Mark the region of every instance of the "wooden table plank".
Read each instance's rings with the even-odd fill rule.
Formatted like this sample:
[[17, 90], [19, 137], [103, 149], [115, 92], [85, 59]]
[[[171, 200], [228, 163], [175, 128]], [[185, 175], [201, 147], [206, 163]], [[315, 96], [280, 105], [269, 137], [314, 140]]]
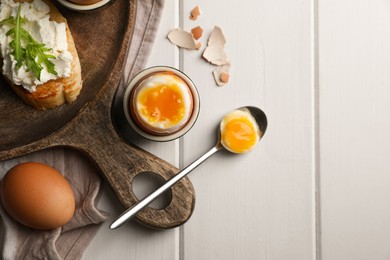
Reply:
[[388, 201], [390, 197], [389, 157], [390, 151], [390, 76], [390, 3], [384, 0], [364, 1], [356, 1], [320, 0], [319, 13], [320, 101], [320, 149], [322, 248], [322, 260], [352, 259], [356, 260], [371, 259], [390, 259], [390, 248], [388, 244], [390, 208]]
[[[205, 30], [205, 36], [202, 40], [203, 47], [214, 24], [220, 26], [225, 33], [227, 41], [225, 49], [232, 64], [231, 80], [226, 87], [217, 87], [212, 77], [213, 66], [207, 63], [200, 57], [201, 51], [185, 51], [182, 67], [194, 80], [201, 94], [201, 112], [197, 124], [185, 138], [183, 148], [184, 164], [189, 163], [216, 143], [216, 128], [223, 115], [234, 108], [245, 105], [255, 105], [263, 108], [269, 119], [269, 127], [260, 145], [249, 154], [237, 156], [222, 152], [207, 161], [190, 175], [197, 194], [197, 202], [194, 215], [184, 227], [184, 246], [183, 259], [315, 259], [315, 213], [313, 120], [312, 47], [312, 7], [309, 1], [203, 1], [183, 1], [183, 13], [184, 29], [188, 30], [200, 24]], [[202, 12], [201, 17], [195, 22], [188, 19], [189, 12], [196, 5], [200, 5]]]

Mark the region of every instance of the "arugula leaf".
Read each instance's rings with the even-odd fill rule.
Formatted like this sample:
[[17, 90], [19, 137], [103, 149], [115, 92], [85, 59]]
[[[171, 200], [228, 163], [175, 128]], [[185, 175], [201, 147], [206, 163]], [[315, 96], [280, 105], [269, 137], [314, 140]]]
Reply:
[[21, 19], [21, 4], [19, 4], [15, 27], [12, 29], [10, 29], [14, 31], [15, 42], [14, 49], [14, 53], [15, 59], [17, 62], [16, 67], [19, 68], [22, 66], [23, 61], [21, 41], [21, 37], [20, 33], [21, 25], [23, 21]]
[[1, 21], [0, 22], [0, 26], [7, 25], [15, 25], [15, 19], [12, 17], [8, 18], [7, 18]]
[[[58, 75], [55, 69], [55, 64], [48, 59], [55, 59], [55, 56], [49, 53], [53, 50], [45, 46], [45, 44], [37, 42], [31, 35], [28, 31], [27, 31], [21, 26], [25, 23], [25, 19], [21, 15], [21, 4], [19, 4], [18, 9], [17, 16], [8, 18], [0, 21], [0, 26], [5, 25], [9, 25], [14, 26], [6, 33], [7, 37], [12, 35], [15, 38], [8, 44], [13, 51], [11, 53], [14, 57], [16, 61], [16, 68], [18, 69], [24, 64], [26, 67], [26, 71], [31, 71], [38, 80], [40, 80], [41, 71], [45, 68], [41, 65], [44, 64], [48, 72], [54, 75]], [[25, 47], [21, 46], [24, 42]]]

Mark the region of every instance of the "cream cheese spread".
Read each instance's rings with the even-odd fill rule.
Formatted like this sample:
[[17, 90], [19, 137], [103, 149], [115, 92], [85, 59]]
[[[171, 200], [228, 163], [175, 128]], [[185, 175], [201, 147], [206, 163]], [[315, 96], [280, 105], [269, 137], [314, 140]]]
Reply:
[[[55, 66], [56, 75], [49, 73], [44, 64], [42, 64], [43, 68], [39, 80], [31, 71], [27, 71], [27, 67], [23, 64], [18, 70], [16, 67], [16, 61], [14, 57], [11, 53], [13, 51], [8, 44], [13, 40], [12, 36], [5, 35], [12, 27], [8, 25], [4, 25], [0, 27], [0, 53], [3, 59], [3, 65], [2, 70], [4, 75], [12, 82], [17, 85], [22, 85], [27, 91], [32, 92], [36, 91], [36, 86], [57, 78], [69, 77], [71, 72], [71, 63], [73, 58], [68, 49], [66, 34], [66, 27], [65, 23], [59, 23], [49, 20], [50, 16], [50, 9], [48, 5], [41, 0], [35, 0], [31, 3], [23, 3], [21, 9], [21, 16], [27, 21], [23, 24], [23, 28], [30, 33], [33, 38], [38, 42], [45, 44], [46, 47], [52, 49], [49, 53], [56, 58], [50, 60]], [[0, 21], [8, 18], [17, 16], [19, 3], [14, 3], [13, 0], [1, 0], [0, 7]]]

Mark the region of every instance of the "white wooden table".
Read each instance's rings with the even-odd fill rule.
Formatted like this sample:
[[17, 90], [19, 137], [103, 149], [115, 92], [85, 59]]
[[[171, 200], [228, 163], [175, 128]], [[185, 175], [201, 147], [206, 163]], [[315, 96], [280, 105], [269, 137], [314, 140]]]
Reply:
[[[181, 227], [166, 231], [154, 231], [132, 222], [115, 231], [108, 230], [109, 223], [123, 210], [106, 184], [99, 206], [111, 214], [85, 252], [84, 259], [199, 260], [253, 259], [310, 260], [371, 260], [390, 259], [390, 1], [386, 0], [255, 0], [245, 1], [167, 0], [159, 31], [148, 65], [169, 65], [181, 69], [193, 79], [201, 95], [201, 113], [195, 126], [183, 139], [168, 143], [143, 143], [143, 148], [182, 168], [213, 146], [216, 140], [216, 128], [223, 115], [234, 108], [246, 105], [260, 106], [269, 118], [269, 126], [261, 144], [248, 154], [237, 156], [222, 152], [212, 157], [188, 176], [196, 189], [196, 207], [191, 219]], [[224, 87], [216, 87], [211, 72], [214, 67], [200, 58], [201, 52], [177, 50], [165, 37], [170, 29], [180, 27], [188, 30], [199, 25], [206, 30], [202, 41], [204, 45], [213, 26], [219, 25], [227, 38], [226, 51], [233, 65], [231, 81]], [[197, 5], [201, 6], [202, 14], [196, 22], [188, 19], [190, 10]], [[85, 159], [68, 154], [81, 166]], [[141, 185], [138, 189], [144, 192], [148, 185]]]

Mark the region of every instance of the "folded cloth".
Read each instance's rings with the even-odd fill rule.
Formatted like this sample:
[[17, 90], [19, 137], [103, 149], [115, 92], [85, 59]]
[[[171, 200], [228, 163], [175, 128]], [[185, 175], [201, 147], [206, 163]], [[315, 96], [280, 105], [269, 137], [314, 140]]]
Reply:
[[[99, 223], [103, 222], [109, 215], [95, 207], [98, 201], [100, 185], [100, 178], [96, 168], [76, 152], [58, 148], [42, 151], [26, 156], [0, 163], [0, 178], [13, 166], [24, 161], [33, 161], [46, 163], [61, 172], [69, 182], [75, 194], [76, 204], [75, 214], [69, 223], [58, 229], [46, 231], [41, 231], [28, 228], [18, 223], [9, 216], [0, 205], [0, 213], [1, 217], [0, 226], [0, 246], [2, 250], [1, 259], [7, 260], [20, 259], [48, 259], [52, 260], [63, 259], [73, 260], [82, 258], [82, 254], [100, 227]], [[153, 44], [164, 4], [164, 0], [138, 0], [137, 6], [135, 26], [121, 82], [119, 88], [123, 88], [131, 77], [145, 66]]]
[[[126, 84], [135, 74], [145, 67], [152, 47], [159, 24], [164, 4], [164, 0], [137, 0], [137, 8], [135, 26], [131, 41], [131, 45], [128, 54], [121, 83]], [[119, 88], [123, 88], [125, 86], [120, 84]]]

